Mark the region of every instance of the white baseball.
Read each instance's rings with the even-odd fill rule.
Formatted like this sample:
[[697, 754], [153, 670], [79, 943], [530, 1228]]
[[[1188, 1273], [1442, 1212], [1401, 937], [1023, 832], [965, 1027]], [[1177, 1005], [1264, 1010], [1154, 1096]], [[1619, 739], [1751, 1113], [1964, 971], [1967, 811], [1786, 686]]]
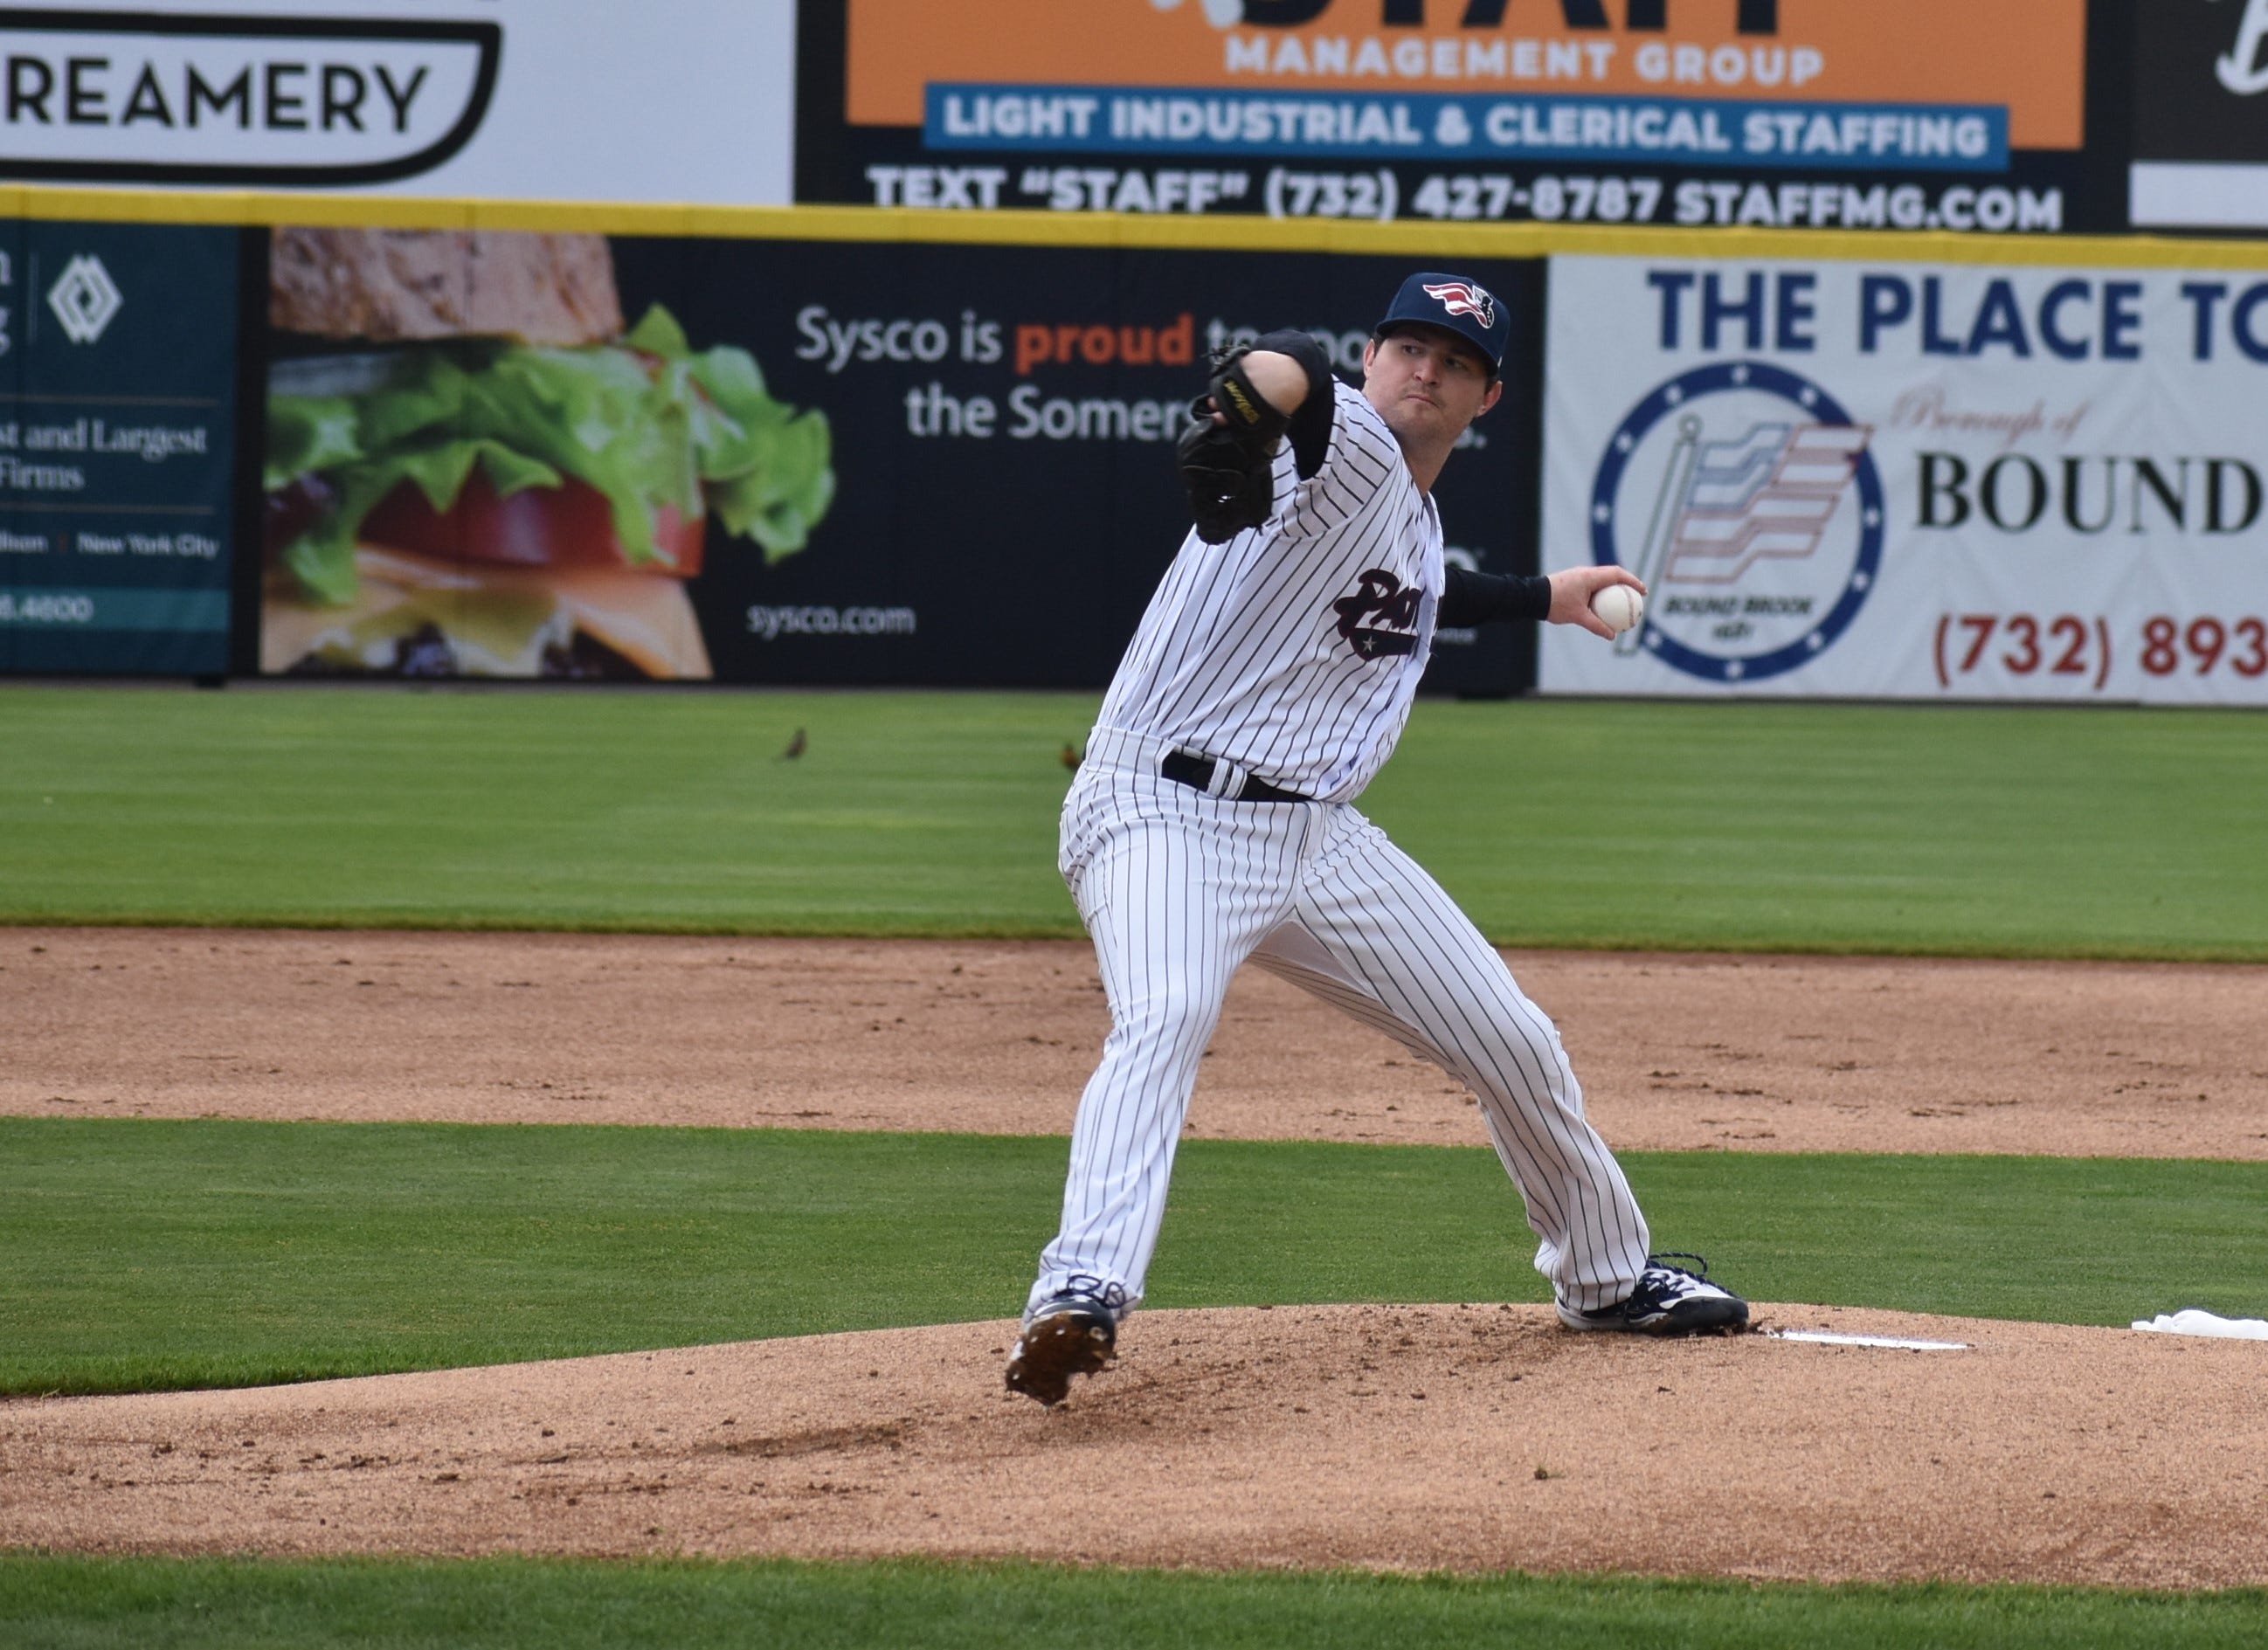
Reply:
[[1590, 603], [1593, 612], [1618, 635], [1639, 623], [1644, 611], [1644, 600], [1638, 591], [1628, 586], [1616, 585], [1605, 587], [1595, 593]]

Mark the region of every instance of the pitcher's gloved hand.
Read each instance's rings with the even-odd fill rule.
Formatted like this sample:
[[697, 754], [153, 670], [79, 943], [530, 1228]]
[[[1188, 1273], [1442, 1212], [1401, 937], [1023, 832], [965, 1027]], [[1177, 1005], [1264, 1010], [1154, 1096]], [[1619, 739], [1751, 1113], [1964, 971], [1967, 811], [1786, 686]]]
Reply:
[[1256, 388], [1241, 365], [1248, 350], [1241, 348], [1216, 356], [1210, 391], [1191, 403], [1191, 424], [1178, 441], [1178, 465], [1199, 535], [1209, 543], [1223, 543], [1240, 532], [1263, 525], [1273, 509], [1273, 455], [1289, 420]]

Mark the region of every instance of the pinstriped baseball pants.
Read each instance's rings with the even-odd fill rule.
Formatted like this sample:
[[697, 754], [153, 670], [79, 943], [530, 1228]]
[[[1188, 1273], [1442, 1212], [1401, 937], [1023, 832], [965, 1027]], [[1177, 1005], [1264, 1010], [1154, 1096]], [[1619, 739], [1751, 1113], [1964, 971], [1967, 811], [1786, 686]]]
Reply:
[[1202, 1057], [1216, 1028], [1231, 975], [1249, 960], [1381, 1030], [1463, 1082], [1477, 1097], [1492, 1145], [1522, 1195], [1539, 1245], [1535, 1262], [1564, 1305], [1583, 1311], [1621, 1300], [1645, 1267], [1649, 1232], [1617, 1162], [1583, 1115], [1581, 1093], [1551, 1020], [1521, 992], [1505, 962], [1432, 878], [1349, 804], [1228, 803], [1134, 766], [1100, 766], [1091, 758], [1064, 805], [1062, 869], [1095, 947], [1113, 1026], [1076, 1115], [1060, 1233], [1044, 1250], [1030, 1306], [1070, 1288], [1101, 1295], [1124, 1312], [1138, 1303], [1159, 1235], [1170, 1173]]

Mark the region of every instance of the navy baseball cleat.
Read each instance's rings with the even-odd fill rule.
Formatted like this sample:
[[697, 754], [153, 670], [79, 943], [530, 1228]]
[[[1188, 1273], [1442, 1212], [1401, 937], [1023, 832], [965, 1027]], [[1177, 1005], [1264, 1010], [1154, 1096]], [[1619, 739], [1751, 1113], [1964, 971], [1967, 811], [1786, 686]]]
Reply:
[[1089, 1294], [1066, 1293], [1051, 1298], [1035, 1311], [1025, 1324], [1007, 1364], [1005, 1378], [1008, 1389], [1031, 1397], [1051, 1408], [1065, 1398], [1072, 1375], [1096, 1374], [1115, 1358], [1116, 1315], [1101, 1300]]
[[[1707, 1278], [1707, 1263], [1698, 1256], [1673, 1253], [1651, 1256], [1632, 1293], [1616, 1304], [1584, 1312], [1559, 1304], [1557, 1310], [1562, 1323], [1571, 1330], [1624, 1331], [1664, 1337], [1739, 1331], [1748, 1326], [1748, 1303]], [[1673, 1259], [1695, 1262], [1697, 1271], [1667, 1263]]]

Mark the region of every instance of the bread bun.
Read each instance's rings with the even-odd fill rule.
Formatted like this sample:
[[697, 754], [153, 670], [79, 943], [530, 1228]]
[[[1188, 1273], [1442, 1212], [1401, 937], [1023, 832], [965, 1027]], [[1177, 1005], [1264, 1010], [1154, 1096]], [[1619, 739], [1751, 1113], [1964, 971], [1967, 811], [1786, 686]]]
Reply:
[[609, 247], [602, 235], [471, 231], [448, 232], [288, 227], [275, 231], [271, 250], [270, 325], [280, 331], [324, 338], [386, 343], [471, 335], [499, 337], [543, 346], [576, 346], [611, 341], [625, 329]]

